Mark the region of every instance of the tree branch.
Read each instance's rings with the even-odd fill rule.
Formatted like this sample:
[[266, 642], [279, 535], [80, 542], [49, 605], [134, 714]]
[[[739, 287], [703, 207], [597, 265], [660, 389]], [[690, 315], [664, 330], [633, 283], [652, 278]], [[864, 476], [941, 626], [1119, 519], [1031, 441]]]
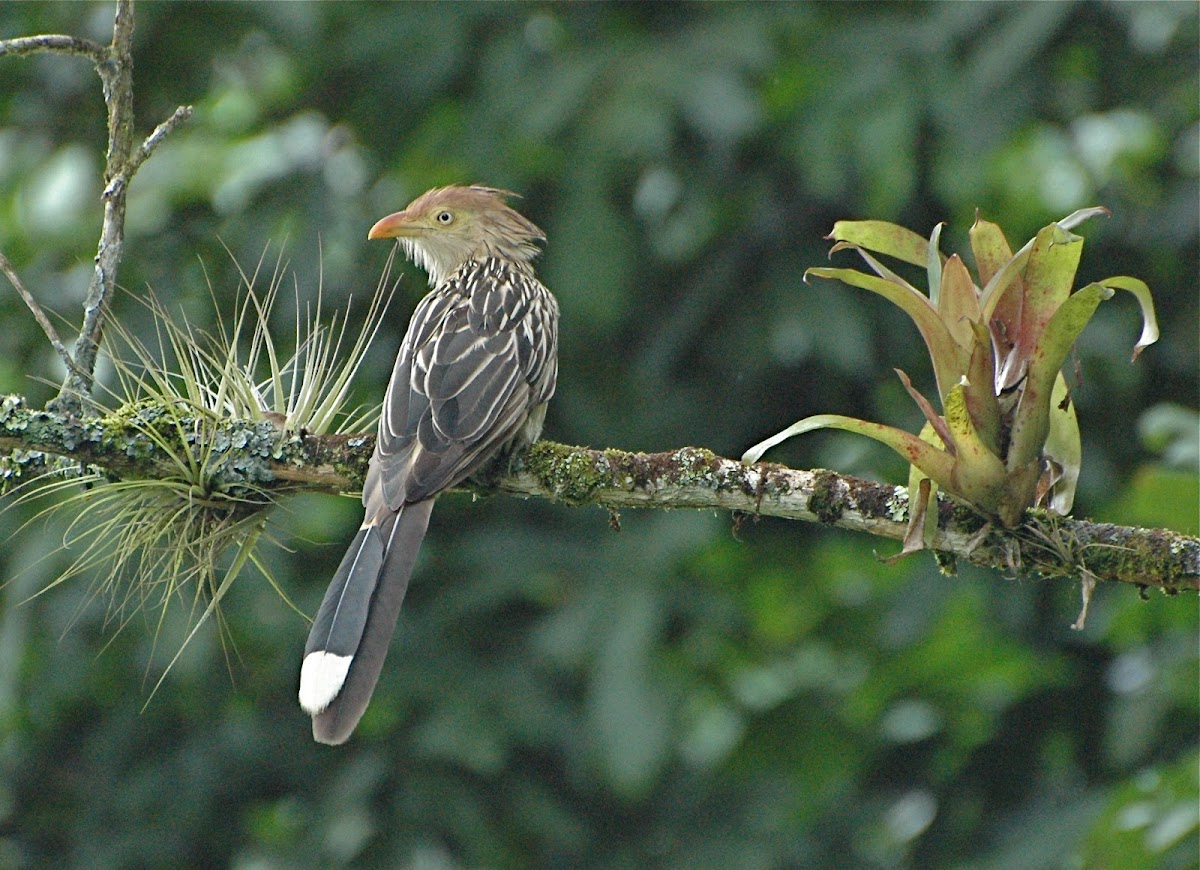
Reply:
[[[515, 459], [510, 471], [469, 484], [466, 489], [610, 508], [693, 508], [818, 522], [899, 541], [904, 539], [908, 517], [907, 489], [821, 470], [798, 470], [764, 462], [749, 467], [693, 446], [658, 454], [589, 449], [541, 441]], [[312, 436], [280, 431], [268, 422], [187, 421], [145, 434], [154, 411], [141, 402], [107, 416], [82, 420], [66, 414], [28, 409], [18, 395], [0, 398], [0, 452], [18, 451], [0, 469], [0, 483], [15, 484], [43, 471], [46, 453], [69, 457], [82, 467], [95, 466], [111, 477], [157, 479], [179, 474], [161, 440], [166, 432], [177, 432], [182, 443], [173, 449], [218, 457], [209, 473], [213, 490], [253, 492], [262, 507], [287, 493], [299, 491], [352, 492], [361, 487], [374, 443], [373, 434]], [[1200, 589], [1200, 538], [1166, 530], [1125, 527], [1030, 511], [1017, 529], [999, 529], [957, 501], [941, 496], [934, 548], [947, 568], [957, 558], [1012, 575], [1025, 574], [1127, 583], [1172, 592]]]

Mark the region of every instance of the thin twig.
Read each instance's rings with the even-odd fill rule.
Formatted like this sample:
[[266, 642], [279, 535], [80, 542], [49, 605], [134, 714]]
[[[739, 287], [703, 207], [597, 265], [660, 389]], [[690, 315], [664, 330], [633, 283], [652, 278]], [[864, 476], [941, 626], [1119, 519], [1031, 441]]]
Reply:
[[26, 303], [38, 323], [42, 328], [54, 349], [63, 361], [69, 371], [80, 372], [40, 305], [24, 285], [8, 259], [0, 251], [0, 272], [4, 273], [14, 288]]
[[160, 123], [139, 147], [135, 150], [119, 173], [109, 182], [102, 196], [107, 201], [124, 188], [143, 163], [148, 159], [161, 142], [177, 127], [189, 119], [193, 112], [193, 106], [179, 106], [168, 119]]
[[108, 48], [92, 41], [66, 35], [52, 34], [44, 34], [4, 40], [0, 40], [0, 56], [10, 55], [20, 57], [38, 53], [60, 53], [86, 57], [97, 65], [105, 62], [108, 58]]

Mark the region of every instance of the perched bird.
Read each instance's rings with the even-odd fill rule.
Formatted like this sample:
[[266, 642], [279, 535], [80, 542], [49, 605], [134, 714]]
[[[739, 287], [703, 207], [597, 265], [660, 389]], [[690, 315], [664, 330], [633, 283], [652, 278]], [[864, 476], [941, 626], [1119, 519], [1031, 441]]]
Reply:
[[558, 306], [553, 296], [535, 277], [533, 261], [545, 236], [537, 226], [506, 204], [507, 191], [479, 186], [451, 186], [427, 191], [404, 209], [379, 220], [368, 232], [368, 239], [398, 238], [408, 258], [427, 271], [432, 289], [418, 304], [408, 326], [383, 403], [377, 441], [362, 495], [366, 516], [329, 586], [309, 634], [300, 676], [299, 703], [312, 717], [315, 740], [339, 745], [351, 735], [367, 705], [379, 676], [436, 496], [474, 474], [492, 458], [533, 442], [540, 436], [547, 404], [556, 386]]

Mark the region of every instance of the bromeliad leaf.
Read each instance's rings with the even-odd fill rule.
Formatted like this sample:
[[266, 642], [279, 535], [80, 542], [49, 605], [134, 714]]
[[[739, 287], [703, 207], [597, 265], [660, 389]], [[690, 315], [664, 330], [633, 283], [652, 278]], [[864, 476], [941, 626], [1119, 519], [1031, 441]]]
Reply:
[[1049, 420], [1049, 431], [1043, 451], [1053, 473], [1045, 488], [1048, 499], [1041, 499], [1042, 505], [1064, 516], [1070, 513], [1082, 463], [1081, 442], [1077, 417], [1065, 379], [1060, 371], [1057, 376], [1051, 396]]
[[1028, 359], [1051, 319], [1070, 296], [1072, 284], [1082, 252], [1083, 238], [1061, 229], [1057, 224], [1051, 224], [1040, 231], [1035, 238], [1024, 273], [1025, 292], [1016, 344], [1019, 357]]
[[846, 243], [892, 257], [917, 266], [926, 267], [929, 256], [929, 243], [917, 233], [895, 224], [877, 220], [854, 221], [837, 221], [827, 239]]
[[952, 470], [952, 479], [949, 491], [957, 493], [974, 504], [995, 504], [1002, 498], [1006, 475], [1004, 464], [979, 435], [967, 410], [962, 383], [951, 391], [945, 402], [945, 420], [956, 448]]
[[1012, 426], [1012, 434], [1007, 460], [1009, 469], [1016, 469], [1041, 455], [1049, 429], [1049, 411], [1054, 380], [1076, 339], [1088, 322], [1100, 302], [1113, 296], [1113, 291], [1099, 284], [1091, 284], [1074, 294], [1059, 308], [1039, 335], [1039, 339], [1031, 354], [1031, 358]]
[[946, 451], [940, 449], [910, 433], [893, 427], [839, 415], [816, 415], [801, 420], [779, 433], [747, 450], [741, 460], [746, 465], [756, 463], [767, 449], [793, 436], [824, 428], [840, 429], [863, 435], [890, 447], [941, 486], [950, 483], [953, 467], [953, 460]]
[[977, 214], [976, 219], [968, 234], [981, 284], [986, 285], [992, 278], [1013, 256], [1009, 245], [1000, 227], [996, 224], [982, 219]]
[[896, 368], [895, 371], [909, 395], [918, 406], [926, 418], [926, 423], [938, 437], [944, 449], [953, 456], [956, 452], [956, 445], [952, 434], [945, 420], [936, 411], [925, 397], [912, 385], [911, 380], [903, 370]]
[[948, 259], [940, 273], [941, 293], [937, 303], [939, 316], [958, 344], [969, 352], [975, 343], [971, 323], [980, 323], [981, 315], [978, 292], [965, 265], [956, 253]]
[[1143, 327], [1142, 332], [1132, 354], [1131, 361], [1135, 361], [1144, 348], [1156, 342], [1159, 336], [1159, 332], [1152, 298], [1148, 285], [1141, 280], [1127, 276], [1115, 276], [1098, 282], [1106, 287], [1125, 290], [1134, 295], [1138, 302], [1143, 318]]
[[905, 311], [917, 326], [929, 351], [940, 395], [944, 395], [957, 382], [966, 362], [964, 351], [955, 341], [927, 297], [907, 285], [903, 285], [851, 269], [817, 267], [808, 269], [805, 274], [805, 281], [810, 276], [835, 279], [847, 284], [871, 291], [889, 300]]
[[940, 310], [943, 259], [939, 248], [941, 232], [945, 225], [944, 222], [936, 224], [930, 237], [927, 261], [927, 278], [931, 303]]
[[995, 381], [994, 356], [993, 348], [989, 341], [990, 335], [989, 330], [979, 322], [970, 322], [974, 343], [965, 378], [962, 383], [965, 403], [979, 435], [996, 455], [1001, 455], [1002, 416], [998, 398], [993, 389]]

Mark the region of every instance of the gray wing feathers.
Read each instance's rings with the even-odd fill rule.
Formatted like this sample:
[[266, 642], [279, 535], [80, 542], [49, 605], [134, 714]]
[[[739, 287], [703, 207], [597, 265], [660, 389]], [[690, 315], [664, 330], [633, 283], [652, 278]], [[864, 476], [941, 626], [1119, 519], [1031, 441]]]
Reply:
[[384, 499], [393, 510], [405, 502], [426, 499], [470, 476], [493, 452], [516, 437], [530, 411], [552, 395], [556, 378], [557, 307], [551, 295], [533, 276], [497, 259], [468, 263], [422, 301], [415, 312], [397, 360], [383, 408], [376, 455]]

